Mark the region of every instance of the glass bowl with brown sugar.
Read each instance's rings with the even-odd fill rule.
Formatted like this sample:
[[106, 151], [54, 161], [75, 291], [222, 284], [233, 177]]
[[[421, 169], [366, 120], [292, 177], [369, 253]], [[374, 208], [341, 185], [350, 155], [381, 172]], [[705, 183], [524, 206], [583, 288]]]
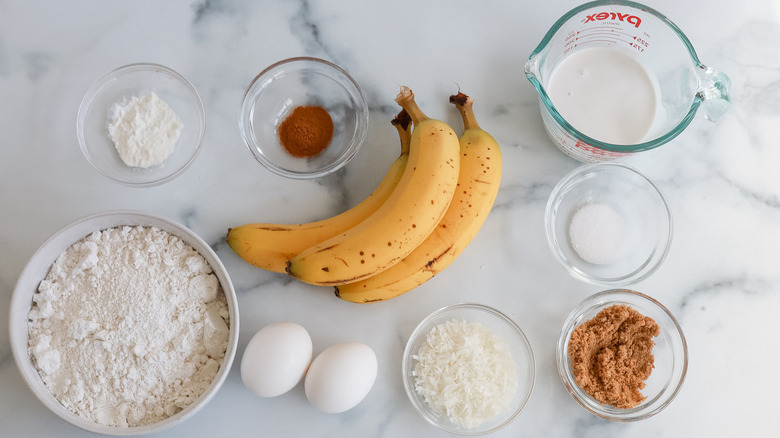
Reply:
[[557, 367], [564, 385], [571, 395], [581, 406], [594, 415], [614, 422], [628, 422], [646, 419], [658, 413], [671, 403], [680, 390], [686, 375], [688, 359], [687, 344], [681, 327], [670, 311], [656, 300], [642, 293], [625, 289], [613, 289], [594, 294], [575, 307], [566, 319], [559, 336], [556, 351]]

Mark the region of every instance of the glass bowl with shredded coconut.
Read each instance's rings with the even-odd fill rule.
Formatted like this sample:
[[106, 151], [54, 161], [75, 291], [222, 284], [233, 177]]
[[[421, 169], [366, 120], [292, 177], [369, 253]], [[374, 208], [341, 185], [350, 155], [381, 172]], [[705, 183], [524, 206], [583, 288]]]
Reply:
[[481, 435], [497, 431], [512, 422], [526, 406], [533, 390], [535, 379], [535, 365], [531, 345], [520, 327], [506, 315], [490, 307], [478, 304], [465, 303], [448, 306], [433, 312], [420, 322], [407, 341], [402, 363], [402, 373], [405, 390], [413, 406], [424, 419], [447, 432], [460, 435]]
[[88, 216], [65, 227], [48, 239], [32, 257], [19, 278], [12, 298], [10, 332], [12, 352], [25, 381], [33, 392], [51, 411], [72, 424], [88, 431], [110, 435], [139, 435], [158, 431], [179, 424], [199, 411], [216, 393], [228, 375], [237, 348], [238, 332], [238, 313], [235, 292], [226, 270], [210, 247], [190, 230], [165, 218], [134, 211], [113, 211]]
[[673, 231], [672, 215], [667, 201], [657, 186], [647, 177], [634, 168], [618, 163], [597, 163], [581, 166], [571, 171], [560, 180], [549, 196], [545, 214], [545, 226], [548, 243], [555, 257], [573, 277], [592, 284], [607, 286], [625, 286], [646, 279], [659, 268], [665, 259], [670, 247]]
[[147, 63], [138, 63], [120, 67], [110, 72], [95, 82], [87, 91], [80, 105], [77, 118], [77, 135], [82, 152], [88, 161], [103, 175], [126, 185], [144, 187], [159, 185], [175, 178], [187, 169], [195, 159], [202, 147], [206, 124], [204, 105], [196, 89], [184, 76], [165, 66]]

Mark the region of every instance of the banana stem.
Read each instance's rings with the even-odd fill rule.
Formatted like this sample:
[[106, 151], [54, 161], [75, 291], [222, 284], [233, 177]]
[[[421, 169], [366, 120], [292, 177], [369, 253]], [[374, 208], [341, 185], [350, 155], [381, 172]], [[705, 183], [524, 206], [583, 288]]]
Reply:
[[395, 100], [410, 116], [414, 124], [418, 124], [428, 119], [428, 118], [418, 106], [415, 101], [413, 91], [405, 86], [401, 86], [400, 91]]
[[401, 146], [401, 155], [409, 154], [411, 139], [412, 127], [412, 120], [406, 110], [402, 109], [391, 122], [392, 125], [396, 127], [400, 138]]
[[459, 111], [463, 120], [464, 129], [480, 129], [473, 112], [473, 98], [459, 91], [458, 94], [450, 96], [449, 101], [454, 104]]

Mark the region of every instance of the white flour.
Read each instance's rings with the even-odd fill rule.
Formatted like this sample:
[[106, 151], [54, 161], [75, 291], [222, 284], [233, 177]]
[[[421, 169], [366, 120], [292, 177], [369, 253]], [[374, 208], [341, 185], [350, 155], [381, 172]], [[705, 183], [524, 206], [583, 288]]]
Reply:
[[181, 120], [165, 101], [161, 100], [153, 91], [141, 97], [134, 96], [125, 104], [116, 104], [112, 109], [111, 120], [108, 127], [109, 134], [123, 162], [128, 166], [146, 168], [161, 165], [173, 152], [183, 126]]
[[192, 247], [167, 232], [147, 227], [119, 227], [93, 233], [70, 247], [55, 262], [33, 298], [34, 303], [29, 314], [29, 352], [45, 385], [61, 403], [79, 416], [103, 424], [122, 427], [150, 424], [169, 417], [192, 403], [209, 385], [219, 369], [228, 341], [228, 310], [225, 296], [210, 266]]

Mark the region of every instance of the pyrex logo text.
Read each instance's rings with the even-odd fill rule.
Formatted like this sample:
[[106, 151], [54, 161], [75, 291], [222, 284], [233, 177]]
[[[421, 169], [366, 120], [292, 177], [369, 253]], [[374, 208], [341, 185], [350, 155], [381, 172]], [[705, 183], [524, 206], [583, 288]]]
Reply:
[[612, 12], [601, 12], [593, 15], [588, 15], [586, 19], [583, 23], [586, 23], [592, 21], [600, 20], [600, 21], [609, 19], [614, 20], [624, 21], [634, 25], [637, 29], [641, 23], [641, 19], [637, 16]]

